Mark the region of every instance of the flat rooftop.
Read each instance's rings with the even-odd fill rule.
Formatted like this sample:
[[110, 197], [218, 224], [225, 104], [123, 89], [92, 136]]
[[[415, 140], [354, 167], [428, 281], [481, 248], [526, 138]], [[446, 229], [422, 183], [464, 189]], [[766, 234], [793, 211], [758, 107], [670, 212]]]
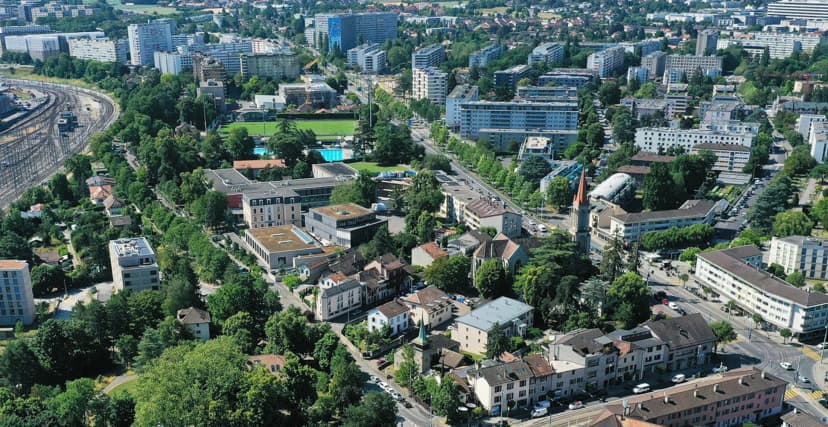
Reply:
[[27, 264], [27, 262], [18, 260], [0, 260], [0, 269], [20, 269], [24, 268]]
[[154, 252], [145, 237], [141, 237], [139, 238], [134, 238], [120, 239], [111, 241], [111, 244], [117, 256], [122, 257], [130, 256], [153, 255]]
[[354, 203], [346, 203], [348, 204], [333, 205], [314, 208], [312, 210], [325, 216], [339, 220], [352, 219], [372, 214], [373, 212], [370, 210]]
[[249, 229], [244, 231], [256, 240], [262, 246], [271, 253], [278, 252], [294, 251], [306, 249], [322, 248], [308, 233], [293, 225], [284, 226]]
[[330, 177], [295, 179], [285, 179], [278, 181], [271, 181], [267, 182], [259, 181], [253, 181], [247, 178], [238, 171], [229, 167], [228, 169], [221, 169], [205, 170], [205, 175], [208, 182], [212, 185], [214, 190], [225, 194], [274, 191], [281, 188], [299, 191], [318, 188], [331, 187], [347, 182], [353, 181], [355, 179], [353, 175], [339, 175]]

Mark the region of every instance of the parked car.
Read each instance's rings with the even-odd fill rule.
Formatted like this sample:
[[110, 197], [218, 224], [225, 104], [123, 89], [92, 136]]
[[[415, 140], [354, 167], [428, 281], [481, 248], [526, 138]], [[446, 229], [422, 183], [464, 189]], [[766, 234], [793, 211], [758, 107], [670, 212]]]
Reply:
[[675, 310], [679, 308], [677, 304], [674, 302], [669, 302], [668, 305], [669, 308]]
[[584, 405], [582, 401], [576, 401], [574, 402], [569, 404], [568, 408], [571, 410], [575, 410], [580, 409], [584, 407]]
[[807, 384], [811, 382], [809, 378], [801, 375], [800, 376], [799, 374], [798, 379], [799, 382]]
[[828, 342], [824, 342], [817, 345], [816, 348], [820, 350], [827, 348], [828, 348]]
[[534, 418], [542, 417], [548, 415], [549, 409], [545, 407], [541, 407], [539, 408], [534, 408], [531, 413], [531, 417]]
[[789, 362], [780, 362], [780, 367], [781, 367], [786, 370], [792, 370], [794, 369], [792, 364]]
[[728, 367], [723, 365], [719, 365], [721, 366], [715, 367], [712, 370], [713, 373], [724, 373], [728, 371]]
[[649, 392], [651, 388], [649, 384], [647, 383], [643, 383], [636, 385], [633, 389], [633, 393], [638, 394]]
[[683, 374], [676, 374], [676, 375], [672, 377], [672, 382], [677, 384], [686, 381], [686, 376]]

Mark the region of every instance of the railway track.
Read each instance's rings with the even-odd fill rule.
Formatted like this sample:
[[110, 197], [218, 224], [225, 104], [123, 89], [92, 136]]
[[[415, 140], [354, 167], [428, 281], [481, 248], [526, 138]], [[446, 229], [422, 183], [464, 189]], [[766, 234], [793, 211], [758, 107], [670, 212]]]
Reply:
[[[4, 208], [23, 194], [26, 190], [43, 182], [56, 172], [70, 156], [83, 151], [92, 135], [105, 129], [117, 120], [118, 112], [115, 102], [106, 95], [70, 86], [44, 83], [32, 81], [10, 80], [8, 84], [17, 87], [34, 89], [50, 96], [49, 101], [34, 112], [0, 133], [0, 209]], [[59, 112], [66, 110], [68, 105], [78, 118], [78, 126], [73, 132], [60, 133], [57, 128]], [[96, 103], [95, 108], [83, 108], [90, 103]]]

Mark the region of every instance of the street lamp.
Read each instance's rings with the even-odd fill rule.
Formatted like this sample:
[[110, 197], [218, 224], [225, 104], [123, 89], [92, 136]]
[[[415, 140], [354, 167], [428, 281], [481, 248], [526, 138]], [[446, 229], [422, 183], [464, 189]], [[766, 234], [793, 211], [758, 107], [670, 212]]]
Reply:
[[823, 340], [821, 344], [820, 343], [821, 348], [820, 357], [820, 361], [821, 365], [823, 363], [824, 355], [826, 344], [825, 344], [828, 339], [828, 325], [826, 325], [825, 328], [825, 332]]

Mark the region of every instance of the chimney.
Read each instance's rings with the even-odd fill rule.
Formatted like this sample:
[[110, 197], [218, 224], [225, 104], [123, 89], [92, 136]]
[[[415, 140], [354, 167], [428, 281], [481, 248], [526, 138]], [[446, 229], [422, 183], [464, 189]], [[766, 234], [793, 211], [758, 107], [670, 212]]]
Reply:
[[719, 384], [714, 384], [713, 388], [713, 392], [716, 393], [718, 393], [719, 388]]

